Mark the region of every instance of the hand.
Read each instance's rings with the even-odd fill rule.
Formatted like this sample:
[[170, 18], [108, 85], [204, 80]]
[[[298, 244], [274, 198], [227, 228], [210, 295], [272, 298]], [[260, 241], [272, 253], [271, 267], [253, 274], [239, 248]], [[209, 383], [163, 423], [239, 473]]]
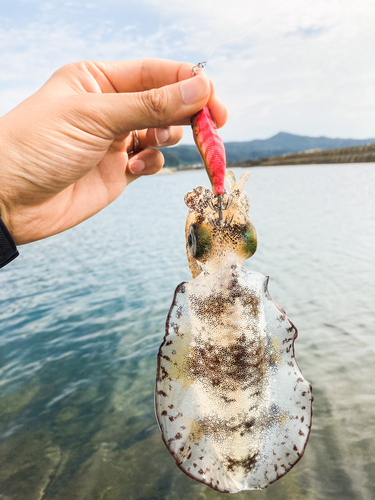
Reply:
[[[129, 183], [143, 175], [154, 174], [162, 168], [164, 161], [162, 153], [149, 147], [167, 146], [177, 143], [183, 134], [181, 125], [190, 124], [190, 118], [207, 103], [219, 128], [224, 124], [227, 116], [225, 107], [214, 95], [213, 85], [203, 73], [190, 79], [192, 64], [155, 59], [123, 62], [83, 62], [70, 64], [56, 71], [40, 90], [0, 119], [0, 214], [17, 245], [41, 239], [63, 231], [76, 225], [98, 212], [117, 198]], [[129, 154], [133, 147], [132, 130], [139, 130], [140, 152], [134, 155]]]

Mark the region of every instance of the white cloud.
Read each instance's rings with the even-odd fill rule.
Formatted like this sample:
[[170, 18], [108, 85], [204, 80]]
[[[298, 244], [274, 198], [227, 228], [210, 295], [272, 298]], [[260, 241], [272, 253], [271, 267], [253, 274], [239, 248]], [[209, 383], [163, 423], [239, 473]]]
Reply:
[[372, 49], [375, 45], [375, 32], [371, 29], [372, 22], [369, 12], [374, 10], [373, 4], [366, 2], [368, 9], [358, 8], [346, 1], [339, 2], [304, 1], [302, 10], [301, 4], [295, 3], [298, 8], [286, 9], [276, 17], [269, 20], [270, 26], [260, 28], [246, 38], [247, 43], [236, 45], [235, 49], [215, 53], [210, 65], [213, 69], [212, 76], [219, 92], [232, 111], [231, 124], [231, 133], [240, 140], [268, 136], [281, 130], [308, 135], [318, 135], [362, 137], [375, 137], [373, 121], [375, 109], [375, 73], [371, 63]]
[[[220, 46], [209, 60], [207, 72], [215, 82], [217, 93], [229, 107], [230, 121], [221, 134], [225, 140], [248, 140], [258, 137], [267, 137], [282, 130], [300, 134], [351, 137], [374, 137], [375, 88], [375, 70], [372, 64], [375, 35], [372, 24], [375, 5], [372, 0], [355, 3], [350, 0], [292, 0], [284, 9], [241, 40]], [[129, 59], [148, 57], [162, 57], [197, 62], [206, 58], [216, 44], [241, 35], [284, 4], [286, 0], [209, 0], [148, 0], [129, 2], [112, 0], [104, 5], [97, 0], [86, 5], [77, 2], [14, 1], [28, 10], [23, 18], [6, 11], [0, 19], [0, 114], [4, 113], [42, 84], [55, 69], [68, 62], [83, 59]]]

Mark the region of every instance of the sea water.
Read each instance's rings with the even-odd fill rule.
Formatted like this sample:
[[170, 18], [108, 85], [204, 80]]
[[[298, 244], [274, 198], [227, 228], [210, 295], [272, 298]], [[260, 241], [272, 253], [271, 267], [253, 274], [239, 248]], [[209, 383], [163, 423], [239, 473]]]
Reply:
[[[53, 238], [20, 247], [20, 257], [0, 272], [0, 498], [6, 500], [177, 500], [217, 499], [223, 495], [188, 478], [178, 469], [162, 441], [155, 418], [153, 397], [157, 350], [163, 338], [166, 318], [176, 285], [191, 278], [186, 260], [184, 228], [187, 211], [183, 201], [185, 193], [198, 185], [209, 185], [204, 171], [192, 171], [140, 179], [127, 188], [125, 194], [103, 212], [75, 228]], [[248, 268], [270, 276], [269, 290], [274, 300], [285, 310], [300, 332], [295, 345], [297, 361], [304, 375], [313, 384], [313, 427], [304, 457], [289, 474], [262, 492], [240, 492], [235, 499], [346, 500], [375, 498], [375, 248], [375, 164], [344, 165], [254, 168], [246, 189], [251, 200], [250, 217], [258, 232], [258, 252], [244, 265]], [[234, 169], [237, 179], [244, 171]]]

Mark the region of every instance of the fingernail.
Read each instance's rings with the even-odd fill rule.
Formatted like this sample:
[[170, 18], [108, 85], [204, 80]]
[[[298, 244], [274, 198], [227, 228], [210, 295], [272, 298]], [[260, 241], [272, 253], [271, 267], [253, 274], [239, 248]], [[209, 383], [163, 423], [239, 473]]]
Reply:
[[155, 139], [158, 146], [160, 146], [164, 144], [169, 140], [170, 136], [169, 130], [164, 128], [156, 128], [155, 131]]
[[137, 174], [145, 170], [146, 166], [145, 162], [142, 160], [138, 159], [129, 163], [129, 168], [132, 174]]
[[202, 100], [205, 98], [209, 91], [209, 87], [208, 80], [205, 78], [200, 76], [196, 76], [189, 79], [182, 81], [181, 86], [181, 92], [182, 98], [185, 104], [190, 105]]

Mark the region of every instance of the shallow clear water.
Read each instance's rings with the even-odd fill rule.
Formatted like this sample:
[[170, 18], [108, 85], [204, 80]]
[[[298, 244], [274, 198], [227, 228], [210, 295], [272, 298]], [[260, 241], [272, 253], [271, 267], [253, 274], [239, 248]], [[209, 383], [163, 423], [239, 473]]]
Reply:
[[[207, 182], [204, 171], [191, 171], [169, 176], [146, 178], [131, 185], [120, 199], [102, 213], [67, 233], [20, 248], [21, 257], [0, 272], [0, 499], [5, 500], [79, 500], [175, 500], [218, 499], [222, 495], [188, 478], [177, 468], [161, 440], [154, 414], [153, 395], [157, 349], [163, 338], [165, 321], [177, 284], [190, 278], [185, 255], [184, 228], [187, 209], [182, 200], [187, 191]], [[354, 165], [254, 168], [247, 187], [251, 203], [250, 216], [258, 232], [258, 251], [245, 267], [271, 276], [269, 288], [273, 299], [284, 308], [299, 330], [295, 356], [306, 378], [312, 383], [315, 400], [312, 434], [304, 457], [289, 474], [262, 492], [237, 493], [235, 499], [344, 500], [375, 498], [375, 271], [375, 164]], [[236, 168], [237, 177], [243, 172]]]

